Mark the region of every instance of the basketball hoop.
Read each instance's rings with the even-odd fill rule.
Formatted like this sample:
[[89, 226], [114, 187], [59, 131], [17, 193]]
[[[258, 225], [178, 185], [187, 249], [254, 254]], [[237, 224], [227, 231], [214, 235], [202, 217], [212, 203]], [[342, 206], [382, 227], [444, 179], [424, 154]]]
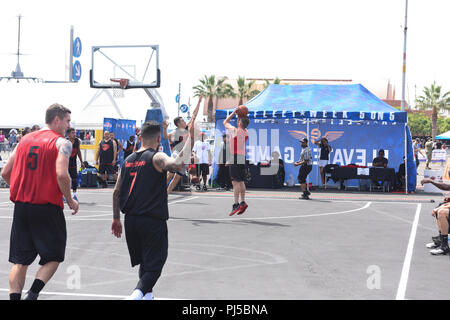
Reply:
[[129, 79], [123, 78], [111, 78], [110, 80], [112, 84], [115, 83], [119, 83], [120, 88], [116, 87], [113, 87], [113, 94], [114, 98], [123, 98], [124, 96], [124, 90], [128, 89]]

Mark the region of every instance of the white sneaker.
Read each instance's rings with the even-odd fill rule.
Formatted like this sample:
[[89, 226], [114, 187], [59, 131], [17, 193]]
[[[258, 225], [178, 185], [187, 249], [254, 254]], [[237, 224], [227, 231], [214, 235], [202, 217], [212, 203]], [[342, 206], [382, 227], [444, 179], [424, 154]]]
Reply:
[[431, 249], [439, 248], [438, 247], [438, 245], [437, 245], [433, 242], [426, 244], [426, 248]]
[[445, 255], [449, 253], [450, 252], [450, 248], [448, 247], [444, 248], [440, 247], [432, 250], [430, 250], [430, 254], [435, 255]]
[[149, 293], [148, 293], [145, 295], [144, 296], [142, 299], [143, 300], [154, 300], [154, 297], [150, 291]]
[[136, 289], [132, 294], [124, 299], [125, 300], [142, 300], [143, 296], [142, 292], [140, 290]]

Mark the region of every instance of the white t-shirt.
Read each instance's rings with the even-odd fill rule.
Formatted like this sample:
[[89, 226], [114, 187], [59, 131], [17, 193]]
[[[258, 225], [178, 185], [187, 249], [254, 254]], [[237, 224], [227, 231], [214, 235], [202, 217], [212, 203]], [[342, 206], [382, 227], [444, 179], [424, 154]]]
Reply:
[[198, 158], [199, 164], [208, 164], [209, 162], [209, 155], [210, 145], [209, 143], [205, 141], [197, 140], [194, 145], [193, 150]]

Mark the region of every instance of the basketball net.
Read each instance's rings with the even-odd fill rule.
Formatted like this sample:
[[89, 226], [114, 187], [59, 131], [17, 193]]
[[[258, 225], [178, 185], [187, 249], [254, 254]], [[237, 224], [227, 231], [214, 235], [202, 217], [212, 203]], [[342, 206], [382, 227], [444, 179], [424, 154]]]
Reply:
[[112, 85], [119, 83], [120, 87], [114, 87], [113, 85], [113, 97], [116, 98], [122, 98], [124, 97], [124, 93], [128, 85], [129, 80], [128, 79], [120, 78], [111, 78], [110, 80]]

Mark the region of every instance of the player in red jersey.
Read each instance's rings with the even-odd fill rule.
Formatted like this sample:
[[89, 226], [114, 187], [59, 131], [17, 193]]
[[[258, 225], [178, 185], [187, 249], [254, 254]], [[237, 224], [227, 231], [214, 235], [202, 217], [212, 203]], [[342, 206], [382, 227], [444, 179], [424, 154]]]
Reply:
[[[229, 165], [234, 194], [234, 202], [231, 213], [229, 215], [231, 216], [237, 213], [238, 215], [243, 213], [247, 209], [248, 205], [245, 201], [245, 196], [246, 190], [245, 183], [246, 141], [248, 140], [249, 134], [246, 128], [249, 126], [249, 118], [245, 116], [238, 118], [238, 124], [237, 128], [230, 124], [231, 119], [235, 116], [237, 110], [236, 108], [226, 119], [223, 123], [230, 136], [230, 151], [233, 158], [229, 161], [233, 163]], [[240, 197], [241, 202], [238, 201]]]
[[46, 127], [41, 130], [28, 134], [21, 140], [10, 157], [2, 172], [2, 177], [10, 186], [10, 200], [15, 203], [13, 220], [11, 232], [9, 261], [14, 264], [10, 272], [10, 300], [20, 300], [28, 267], [39, 254], [41, 266], [30, 289], [24, 300], [36, 300], [41, 290], [54, 274], [60, 263], [64, 261], [67, 236], [65, 219], [63, 211], [64, 205], [62, 199], [64, 195], [69, 207], [73, 210], [73, 214], [78, 213], [78, 202], [73, 199], [71, 193], [71, 181], [68, 171], [69, 159], [72, 149], [72, 144], [64, 138], [65, 131], [70, 127], [70, 110], [58, 104], [53, 104], [46, 111]]

